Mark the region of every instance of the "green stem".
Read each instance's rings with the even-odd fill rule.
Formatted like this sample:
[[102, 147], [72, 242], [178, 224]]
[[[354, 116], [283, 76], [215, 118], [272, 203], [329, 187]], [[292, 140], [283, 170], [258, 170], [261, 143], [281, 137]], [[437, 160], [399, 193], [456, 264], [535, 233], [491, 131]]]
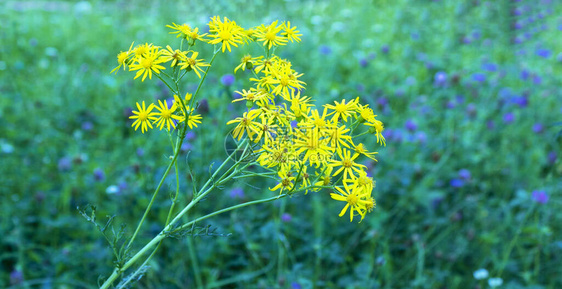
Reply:
[[196, 289], [203, 288], [203, 284], [196, 254], [196, 250], [194, 248], [193, 240], [187, 236], [186, 240], [188, 248], [190, 260], [192, 264], [194, 275], [195, 277]]
[[198, 222], [202, 221], [206, 219], [226, 212], [241, 208], [252, 205], [269, 202], [272, 201], [287, 197], [289, 195], [287, 194], [281, 194], [281, 195], [273, 197], [247, 202], [233, 206], [217, 211], [214, 212], [189, 222], [182, 225], [170, 232], [170, 233], [174, 233], [190, 227], [194, 224]]
[[[279, 208], [279, 215], [277, 219], [276, 217], [277, 233], [278, 238], [277, 242], [278, 250], [277, 275], [277, 279], [278, 283], [281, 280], [282, 276], [282, 269], [284, 260], [283, 256], [283, 249], [281, 237], [282, 235], [281, 223], [281, 219], [285, 209], [285, 201], [283, 200], [280, 205]], [[296, 183], [293, 188], [293, 190], [296, 185]], [[286, 194], [291, 194], [291, 192], [290, 192]]]

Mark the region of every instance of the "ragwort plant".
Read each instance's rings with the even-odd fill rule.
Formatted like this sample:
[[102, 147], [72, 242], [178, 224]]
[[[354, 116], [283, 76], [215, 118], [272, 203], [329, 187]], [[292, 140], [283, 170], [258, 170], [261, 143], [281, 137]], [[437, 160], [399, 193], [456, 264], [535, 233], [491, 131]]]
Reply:
[[[294, 70], [289, 60], [280, 58], [275, 52], [280, 46], [300, 41], [301, 33], [289, 22], [275, 21], [269, 24], [246, 29], [225, 17], [214, 16], [208, 24], [210, 33], [202, 33], [186, 24], [167, 25], [179, 39], [179, 48], [163, 47], [152, 44], [131, 45], [128, 50], [117, 54], [118, 65], [112, 72], [122, 69], [136, 72], [134, 79], [149, 80], [155, 76], [165, 84], [174, 95], [174, 102], [136, 103], [137, 109], [130, 118], [134, 120], [132, 127], [144, 133], [151, 130], [165, 131], [170, 140], [172, 152], [169, 163], [144, 213], [132, 235], [126, 242], [108, 238], [114, 250], [116, 267], [100, 288], [108, 288], [129, 269], [133, 272], [116, 286], [123, 287], [140, 278], [146, 269], [146, 265], [166, 237], [192, 234], [195, 224], [213, 216], [243, 207], [272, 201], [300, 193], [316, 192], [323, 189], [330, 190], [332, 199], [344, 203], [338, 216], [343, 217], [348, 211], [350, 222], [355, 218], [362, 220], [376, 205], [372, 192], [376, 184], [367, 173], [366, 167], [357, 161], [362, 158], [376, 159], [370, 145], [376, 142], [384, 146], [383, 126], [369, 106], [360, 104], [358, 98], [324, 105], [322, 109], [316, 108], [311, 97], [303, 95], [305, 82], [300, 79], [303, 74]], [[241, 96], [232, 102], [245, 101], [247, 110], [225, 125], [233, 127], [231, 135], [237, 146], [200, 188], [193, 182], [193, 197], [187, 205], [180, 205], [177, 198], [180, 193], [178, 158], [186, 134], [204, 123], [203, 117], [195, 112], [201, 88], [217, 55], [252, 42], [263, 47], [264, 55], [257, 56], [245, 55], [233, 72], [248, 71], [254, 76], [250, 80], [254, 85], [237, 93]], [[261, 177], [276, 180], [269, 190], [276, 193], [271, 197], [244, 203], [221, 209], [186, 222], [187, 213], [201, 200], [234, 179]], [[163, 227], [159, 233], [139, 250], [134, 253], [133, 245], [167, 176], [173, 169], [176, 175], [176, 189]], [[194, 93], [180, 91], [180, 83], [185, 77], [198, 77], [199, 83]], [[196, 49], [203, 45], [212, 45], [215, 51], [209, 61], [202, 59]], [[106, 227], [97, 226], [105, 234]], [[123, 237], [120, 230], [115, 236]]]

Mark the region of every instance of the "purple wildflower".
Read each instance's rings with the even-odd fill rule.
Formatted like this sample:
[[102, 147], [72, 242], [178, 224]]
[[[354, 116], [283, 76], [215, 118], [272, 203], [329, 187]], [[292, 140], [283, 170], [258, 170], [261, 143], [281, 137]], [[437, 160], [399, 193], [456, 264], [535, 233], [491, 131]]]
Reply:
[[381, 49], [382, 53], [387, 54], [389, 51], [389, 45], [385, 45], [387, 44], [383, 45]]
[[472, 34], [472, 38], [475, 40], [479, 39], [481, 37], [481, 33], [478, 31], [473, 31]]
[[319, 52], [324, 55], [328, 55], [332, 53], [332, 49], [329, 46], [325, 45], [321, 45], [319, 48]]
[[359, 64], [359, 65], [364, 68], [365, 67], [369, 64], [368, 63], [367, 59], [364, 58], [360, 59]]
[[538, 75], [535, 74], [533, 77], [533, 83], [538, 85], [542, 83], [542, 78]]
[[17, 285], [23, 282], [24, 281], [24, 277], [22, 272], [18, 270], [13, 270], [10, 274], [10, 284], [13, 285]]
[[427, 134], [425, 132], [421, 131], [420, 131], [416, 133], [415, 138], [416, 136], [416, 141], [422, 144], [425, 144], [427, 140]]
[[482, 69], [490, 72], [494, 72], [497, 71], [497, 65], [493, 63], [486, 63], [482, 64]]
[[524, 69], [523, 69], [520, 74], [520, 78], [523, 80], [527, 80], [529, 78], [530, 74], [528, 70]]
[[513, 122], [515, 119], [515, 117], [513, 113], [511, 112], [506, 113], [503, 117], [503, 120], [505, 124], [509, 124]]
[[547, 203], [549, 199], [549, 195], [544, 191], [533, 191], [532, 193], [532, 197], [534, 201], [541, 204], [545, 204]]
[[458, 175], [462, 180], [469, 181], [471, 178], [471, 174], [469, 170], [467, 169], [461, 169], [460, 171], [459, 169]]
[[281, 217], [281, 220], [284, 222], [290, 222], [292, 218], [292, 216], [288, 213], [283, 213]]
[[536, 55], [544, 58], [550, 58], [550, 57], [552, 54], [551, 50], [542, 48], [540, 48], [535, 51], [535, 53]]
[[294, 120], [290, 122], [291, 127], [294, 129], [296, 129], [298, 126], [298, 122], [295, 120]]
[[405, 124], [405, 128], [409, 131], [413, 132], [414, 131], [417, 129], [417, 125], [413, 120], [409, 119], [408, 119]]
[[104, 171], [100, 168], [96, 168], [93, 173], [95, 181], [101, 181], [105, 180], [105, 175]]
[[434, 77], [434, 85], [437, 86], [445, 86], [447, 83], [447, 73], [442, 71], [440, 71], [436, 73]]
[[84, 121], [86, 122], [82, 123], [82, 130], [89, 131], [93, 129], [93, 123], [89, 121]]
[[65, 172], [70, 170], [72, 166], [72, 161], [70, 157], [62, 157], [58, 162], [58, 170], [61, 172]]
[[118, 185], [119, 190], [122, 191], [126, 190], [128, 187], [128, 186], [127, 182], [123, 180], [124, 181], [121, 181]]
[[226, 86], [230, 86], [234, 83], [235, 79], [234, 75], [230, 74], [226, 74], [221, 77], [221, 83]]
[[535, 123], [532, 128], [534, 133], [538, 134], [542, 133], [544, 130], [544, 126], [540, 123]]
[[136, 152], [138, 154], [136, 155], [140, 157], [144, 156], [145, 152], [143, 148], [138, 148]]
[[291, 284], [291, 288], [294, 289], [302, 289], [302, 287], [299, 283], [295, 282], [292, 282]]
[[523, 108], [528, 106], [529, 102], [528, 97], [524, 96], [513, 96], [512, 101], [514, 103], [518, 105], [519, 107]]
[[487, 121], [487, 126], [488, 130], [492, 130], [495, 129], [495, 122], [491, 120]]
[[238, 188], [232, 188], [229, 193], [229, 196], [233, 199], [240, 199], [244, 198], [244, 190], [242, 188]]
[[189, 142], [186, 142], [182, 143], [180, 150], [183, 152], [186, 152], [192, 149], [193, 147]]
[[185, 139], [189, 141], [190, 141], [196, 138], [196, 133], [192, 131], [188, 131], [186, 134], [186, 135]]
[[464, 181], [461, 179], [455, 178], [450, 181], [450, 186], [454, 188], [459, 188], [464, 186]]
[[476, 73], [472, 74], [472, 79], [477, 82], [482, 82], [486, 81], [486, 75], [482, 73]]

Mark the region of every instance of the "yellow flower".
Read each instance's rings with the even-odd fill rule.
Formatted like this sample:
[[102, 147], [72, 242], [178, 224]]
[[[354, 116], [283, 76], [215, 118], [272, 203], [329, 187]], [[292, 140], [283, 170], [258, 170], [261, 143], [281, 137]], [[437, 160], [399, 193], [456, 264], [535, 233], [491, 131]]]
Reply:
[[269, 190], [274, 191], [279, 190], [279, 194], [281, 195], [282, 194], [284, 190], [292, 190], [293, 186], [293, 181], [296, 177], [291, 177], [288, 173], [283, 170], [279, 170], [278, 174], [281, 179], [279, 183], [274, 187], [273, 188], [269, 188]]
[[[178, 95], [174, 94], [174, 103], [178, 109], [179, 108], [180, 110], [184, 109], [182, 107], [182, 102]], [[192, 94], [190, 93], [186, 93], [185, 98], [183, 102], [185, 105], [187, 107], [192, 97]]]
[[128, 51], [124, 52], [120, 52], [117, 57], [118, 63], [119, 65], [113, 69], [110, 73], [112, 73], [115, 71], [116, 74], [118, 70], [122, 65], [124, 71], [125, 69], [128, 64], [130, 56], [133, 54], [132, 47], [134, 43], [133, 41]]
[[382, 122], [373, 118], [371, 122], [364, 123], [366, 124], [364, 125], [371, 127], [369, 130], [370, 133], [375, 133], [377, 138], [377, 143], [381, 143], [382, 145], [386, 146], [386, 142], [384, 136], [383, 137], [382, 133], [384, 130], [384, 126]]
[[353, 155], [364, 155], [369, 158], [375, 161], [377, 161], [375, 157], [376, 154], [378, 154], [378, 152], [369, 152], [362, 143], [357, 144], [359, 145], [352, 145], [354, 146], [355, 154]]
[[203, 41], [201, 42], [206, 42], [209, 40], [203, 37], [207, 35], [207, 33], [201, 34], [199, 34], [199, 28], [195, 27], [197, 28], [192, 29], [188, 34], [187, 32], [187, 39], [190, 40], [190, 45], [193, 45], [196, 40]]
[[277, 34], [283, 29], [283, 25], [277, 26], [278, 20], [276, 20], [266, 27], [263, 23], [261, 26], [257, 28], [256, 36], [258, 41], [262, 42], [264, 47], [265, 45], [269, 50], [273, 46], [278, 46], [287, 44], [287, 39]]
[[282, 31], [281, 35], [287, 37], [291, 42], [296, 41], [296, 42], [300, 42], [300, 36], [302, 36], [302, 34], [300, 34], [300, 31], [296, 30], [296, 27], [291, 27], [290, 22], [291, 21], [287, 21], [287, 23], [284, 23], [283, 28], [283, 33]]
[[372, 122], [376, 116], [371, 108], [367, 107], [370, 105], [362, 105], [358, 103], [358, 98], [356, 99], [357, 107], [357, 111], [359, 114], [357, 118], [358, 119], [359, 119], [361, 123], [366, 122], [364, 121]]
[[168, 108], [167, 102], [166, 101], [162, 102], [161, 100], [158, 100], [159, 106], [155, 106], [155, 107], [159, 112], [154, 113], [154, 115], [159, 117], [155, 121], [156, 126], [157, 126], [161, 131], [165, 124], [167, 127], [168, 131], [170, 131], [170, 126], [174, 128], [176, 127], [174, 120], [181, 120], [180, 116], [174, 114], [176, 107], [174, 103], [171, 108]]
[[170, 32], [170, 34], [177, 34], [176, 38], [186, 38], [191, 32], [192, 31], [190, 26], [186, 24], [178, 25], [174, 23], [171, 24], [173, 25], [166, 25], [166, 27], [170, 28], [177, 31]]
[[[186, 106], [188, 113], [189, 113], [187, 119], [187, 124], [190, 129], [193, 129], [193, 127], [197, 127], [197, 125], [201, 123], [202, 117], [201, 115], [197, 114], [193, 114], [194, 109], [193, 109], [188, 106]], [[180, 117], [179, 122], [185, 122], [186, 118], [183, 114], [183, 111], [182, 114]]]
[[366, 197], [365, 194], [361, 194], [358, 192], [352, 191], [348, 186], [344, 186], [345, 190], [343, 190], [339, 187], [335, 187], [340, 194], [332, 193], [330, 194], [331, 198], [335, 200], [340, 201], [346, 202], [346, 204], [342, 210], [340, 211], [339, 216], [342, 217], [346, 212], [349, 207], [350, 209], [350, 221], [351, 223], [356, 212], [361, 216], [361, 220], [363, 219], [366, 213], [367, 208], [366, 208], [369, 201], [365, 200]]
[[337, 124], [332, 127], [332, 128], [329, 132], [329, 137], [331, 146], [337, 148], [341, 146], [343, 146], [347, 148], [349, 148], [349, 147], [348, 143], [352, 143], [352, 138], [351, 136], [346, 134], [351, 130], [345, 127], [347, 126], [337, 126]]
[[275, 85], [275, 87], [271, 93], [278, 95], [289, 95], [289, 89], [301, 89], [305, 87], [302, 85], [306, 83], [297, 79], [304, 74], [291, 73], [286, 69], [282, 71], [278, 71], [273, 74], [273, 77], [269, 77], [266, 82], [267, 85]]
[[336, 176], [343, 171], [343, 176], [344, 180], [352, 178], [354, 171], [359, 172], [366, 167], [360, 164], [355, 163], [354, 161], [357, 157], [357, 155], [352, 156], [350, 151], [340, 147], [337, 149], [337, 153], [341, 160], [332, 160], [329, 166], [336, 167], [341, 167], [332, 175]]
[[260, 110], [250, 110], [249, 112], [245, 112], [242, 117], [237, 118], [228, 122], [227, 121], [227, 125], [234, 123], [238, 123], [237, 127], [233, 130], [233, 137], [239, 140], [241, 139], [245, 131], [247, 136], [251, 139], [254, 134], [259, 134], [259, 128], [258, 123], [253, 120], [260, 115]]
[[270, 99], [272, 99], [272, 97], [265, 89], [261, 89], [251, 88], [248, 90], [236, 91], [234, 91], [243, 97], [235, 99], [231, 102], [236, 102], [245, 100], [254, 103], [256, 103], [261, 107], [265, 106]]
[[165, 62], [160, 56], [160, 52], [156, 49], [153, 49], [138, 58], [136, 63], [130, 65], [130, 71], [138, 70], [134, 78], [135, 79], [143, 75], [142, 81], [144, 81], [148, 74], [150, 80], [153, 72], [159, 74], [160, 70], [164, 70], [166, 68], [158, 64]]
[[271, 121], [274, 119], [270, 117], [268, 117], [264, 114], [260, 114], [260, 121], [258, 124], [256, 121], [256, 127], [258, 128], [258, 132], [257, 136], [253, 141], [257, 143], [258, 142], [263, 138], [264, 139], [264, 143], [267, 144], [271, 142], [273, 138], [276, 133], [276, 129], [279, 127]]
[[224, 53], [226, 48], [231, 53], [231, 46], [239, 47], [237, 44], [243, 44], [243, 37], [245, 36], [242, 28], [237, 25], [234, 21], [230, 21], [228, 18], [224, 17], [224, 23], [219, 16], [214, 16], [208, 24], [209, 25], [211, 34], [208, 36], [215, 39], [209, 40], [208, 44], [215, 44], [222, 43], [222, 52]]
[[311, 127], [306, 128], [302, 128], [303, 131], [297, 130], [297, 138], [294, 142], [295, 147], [297, 155], [305, 154], [300, 158], [304, 162], [308, 161], [318, 167], [322, 164], [327, 164], [332, 154], [332, 149], [327, 144], [327, 139], [323, 139], [318, 129]]
[[336, 101], [334, 101], [335, 105], [330, 105], [328, 104], [323, 106], [329, 109], [334, 110], [332, 113], [328, 114], [328, 116], [334, 114], [333, 118], [332, 116], [332, 121], [338, 122], [340, 118], [345, 122], [347, 121], [347, 117], [354, 115], [355, 115], [356, 103], [354, 100], [351, 101], [346, 104], [346, 100], [344, 99], [339, 103]]
[[263, 58], [263, 56], [255, 57], [250, 56], [252, 55], [247, 54], [242, 58], [240, 63], [234, 70], [235, 73], [240, 69], [244, 70], [251, 69], [253, 68], [256, 61], [262, 58]]
[[181, 69], [193, 70], [197, 75], [200, 79], [201, 77], [199, 71], [204, 73], [203, 69], [200, 67], [204, 67], [211, 66], [207, 63], [203, 63], [204, 59], [196, 59], [198, 55], [198, 52], [192, 52], [192, 53], [191, 57], [186, 57], [180, 65], [181, 65]]
[[157, 50], [160, 48], [157, 46], [153, 46], [152, 42], [151, 44], [145, 43], [146, 44], [137, 45], [133, 51], [135, 59], [137, 59], [144, 56], [144, 55], [149, 53], [155, 50]]
[[137, 130], [140, 125], [141, 127], [141, 132], [144, 133], [147, 129], [147, 127], [153, 128], [151, 124], [151, 120], [152, 122], [158, 118], [154, 117], [155, 113], [151, 111], [154, 107], [154, 104], [150, 104], [148, 108], [146, 108], [145, 103], [143, 100], [142, 104], [142, 108], [137, 101], [136, 105], [138, 110], [139, 111], [132, 111], [135, 115], [128, 117], [131, 119], [137, 119], [133, 122], [132, 126], [136, 127], [135, 128], [135, 132]]
[[370, 195], [374, 187], [374, 182], [372, 178], [367, 176], [367, 172], [363, 170], [359, 172], [359, 176], [354, 176], [348, 180], [344, 180], [344, 184], [348, 185], [349, 186], [351, 191], [360, 192], [361, 194], [365, 194]]
[[166, 62], [172, 61], [171, 66], [172, 67], [176, 66], [181, 61], [185, 60], [187, 57], [185, 53], [179, 50], [178, 49], [174, 50], [168, 45], [167, 45], [165, 50], [161, 50], [162, 58], [163, 61]]

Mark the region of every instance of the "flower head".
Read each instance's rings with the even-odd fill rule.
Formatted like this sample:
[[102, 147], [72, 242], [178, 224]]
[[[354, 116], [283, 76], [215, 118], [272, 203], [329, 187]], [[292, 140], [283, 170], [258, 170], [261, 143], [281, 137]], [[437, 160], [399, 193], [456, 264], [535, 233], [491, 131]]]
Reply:
[[246, 36], [243, 29], [234, 22], [225, 17], [223, 22], [219, 16], [214, 16], [208, 24], [210, 29], [211, 35], [210, 33], [209, 37], [214, 39], [209, 40], [208, 44], [222, 44], [222, 52], [225, 52], [226, 48], [231, 53], [231, 46], [238, 47], [238, 44], [242, 44], [244, 36]]
[[159, 106], [155, 106], [155, 107], [159, 112], [153, 114], [159, 118], [155, 121], [156, 126], [161, 130], [166, 124], [168, 131], [170, 130], [170, 126], [174, 128], [176, 127], [174, 120], [181, 120], [180, 116], [174, 114], [177, 108], [175, 104], [173, 104], [169, 109], [167, 103], [160, 100], [158, 100]]
[[135, 128], [135, 132], [137, 130], [140, 125], [141, 127], [141, 132], [144, 133], [144, 132], [149, 129], [146, 127], [150, 127], [152, 130], [152, 126], [151, 121], [157, 120], [156, 116], [155, 118], [155, 113], [151, 111], [154, 107], [154, 104], [151, 103], [148, 107], [149, 108], [146, 108], [145, 103], [143, 100], [142, 104], [142, 108], [137, 101], [137, 103], [136, 103], [138, 111], [133, 111], [134, 115], [129, 117], [131, 119], [137, 119], [133, 122], [132, 126], [136, 127]]
[[130, 65], [130, 71], [138, 70], [134, 78], [135, 79], [143, 75], [142, 80], [143, 82], [148, 75], [150, 80], [153, 72], [159, 74], [160, 70], [164, 70], [166, 68], [158, 64], [165, 62], [165, 60], [160, 57], [160, 53], [158, 48], [151, 48], [149, 51], [145, 52], [137, 58], [135, 63]]

